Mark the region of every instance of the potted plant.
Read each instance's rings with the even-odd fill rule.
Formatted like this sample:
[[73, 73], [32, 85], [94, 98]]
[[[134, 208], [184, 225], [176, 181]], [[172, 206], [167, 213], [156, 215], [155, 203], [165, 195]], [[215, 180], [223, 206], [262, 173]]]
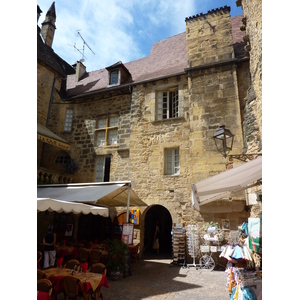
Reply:
[[122, 242], [121, 240], [115, 239], [109, 239], [105, 242], [108, 246], [108, 261], [106, 265], [108, 272], [112, 279], [117, 280], [119, 277], [124, 266], [125, 256], [125, 252], [127, 248], [127, 245]]

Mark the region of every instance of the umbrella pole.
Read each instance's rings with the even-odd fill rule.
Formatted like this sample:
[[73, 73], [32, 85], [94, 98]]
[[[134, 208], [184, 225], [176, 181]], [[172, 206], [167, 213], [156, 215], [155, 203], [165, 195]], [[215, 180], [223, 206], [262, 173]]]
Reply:
[[130, 183], [128, 186], [127, 204], [126, 217], [126, 222], [129, 222], [129, 213], [130, 199]]

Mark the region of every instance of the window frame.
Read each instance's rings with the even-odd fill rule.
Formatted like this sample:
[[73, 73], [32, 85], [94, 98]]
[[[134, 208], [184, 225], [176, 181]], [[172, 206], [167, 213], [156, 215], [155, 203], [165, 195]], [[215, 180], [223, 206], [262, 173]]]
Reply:
[[[179, 147], [175, 147], [173, 148], [165, 148], [164, 153], [164, 175], [174, 176], [179, 175], [180, 175], [180, 149]], [[171, 162], [171, 168], [169, 165]]]
[[[95, 182], [109, 182], [110, 172], [111, 156], [109, 155], [100, 155], [96, 157], [95, 170]], [[108, 167], [107, 169], [105, 168]], [[102, 163], [101, 161], [102, 159]], [[99, 167], [99, 171], [98, 169]]]
[[[118, 145], [118, 138], [119, 120], [119, 116], [117, 115], [112, 115], [110, 116], [106, 116], [98, 119], [97, 122], [97, 128], [95, 128], [95, 146], [97, 147], [101, 147], [114, 146]], [[111, 126], [111, 119], [115, 119], [113, 118], [117, 118], [117, 124], [113, 123], [113, 126]], [[100, 122], [101, 124], [101, 120], [105, 120], [105, 126], [100, 127], [99, 124]], [[98, 137], [102, 134], [102, 139]], [[115, 132], [115, 133], [112, 137], [111, 134]], [[110, 142], [112, 140], [115, 142]], [[102, 122], [103, 124], [104, 126], [104, 122]], [[102, 141], [101, 142], [101, 143], [98, 142]]]
[[[111, 71], [110, 70], [109, 77], [109, 86], [121, 85], [120, 84], [120, 71], [119, 69], [115, 69]], [[114, 77], [116, 77], [117, 80], [115, 81]]]
[[158, 90], [156, 93], [156, 120], [159, 121], [172, 119], [180, 117], [179, 116], [179, 91], [178, 87], [174, 87], [169, 89], [163, 90]]
[[[66, 111], [65, 116], [64, 127], [63, 132], [66, 133], [71, 133], [72, 131], [73, 119], [74, 113], [74, 109], [70, 108], [67, 108]], [[70, 113], [71, 111], [71, 115]]]

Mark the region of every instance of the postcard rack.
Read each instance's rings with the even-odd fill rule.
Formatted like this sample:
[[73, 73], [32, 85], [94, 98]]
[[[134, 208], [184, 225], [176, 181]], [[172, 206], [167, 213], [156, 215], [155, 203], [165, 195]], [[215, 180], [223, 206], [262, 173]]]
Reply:
[[188, 225], [187, 232], [188, 244], [188, 248], [189, 254], [193, 259], [193, 263], [191, 264], [187, 264], [187, 267], [195, 267], [196, 269], [201, 266], [200, 265], [195, 263], [195, 259], [199, 254], [199, 238], [198, 229], [197, 225]]
[[186, 231], [184, 227], [180, 224], [177, 225], [173, 224], [175, 225], [172, 229], [172, 236], [173, 260], [170, 265], [175, 264], [185, 266], [186, 262]]

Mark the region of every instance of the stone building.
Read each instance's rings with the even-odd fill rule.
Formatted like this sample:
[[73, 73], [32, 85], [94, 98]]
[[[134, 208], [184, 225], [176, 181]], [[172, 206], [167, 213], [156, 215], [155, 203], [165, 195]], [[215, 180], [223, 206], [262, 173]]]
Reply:
[[[247, 138], [242, 125], [248, 122], [249, 116], [247, 99], [251, 85], [249, 59], [245, 54], [243, 37], [245, 33], [241, 31], [243, 16], [230, 17], [230, 7], [225, 6], [186, 18], [186, 31], [154, 44], [149, 56], [126, 63], [118, 62], [99, 70], [88, 72], [82, 62], [77, 62], [74, 66], [75, 74], [68, 73], [64, 91], [64, 74], [55, 83], [54, 97], [49, 110], [48, 127], [71, 147], [68, 151], [44, 144], [42, 166], [53, 175], [48, 183], [59, 183], [65, 175], [61, 168], [72, 158], [77, 167], [76, 172], [68, 175], [64, 182], [83, 182], [131, 180], [138, 196], [150, 206], [140, 209], [140, 224], [135, 226], [144, 253], [151, 250], [155, 222], [159, 219], [161, 226], [161, 251], [171, 252], [171, 232], [173, 223], [196, 224], [201, 228], [204, 223], [213, 221], [221, 223], [222, 219], [230, 219], [230, 230], [235, 230], [251, 215], [246, 205], [246, 193], [239, 193], [231, 199], [220, 200], [202, 206], [199, 213], [193, 208], [191, 198], [191, 184], [224, 171], [228, 168], [228, 159], [224, 157], [216, 150], [213, 138], [215, 132], [221, 124], [225, 124], [235, 136], [232, 154], [244, 153], [245, 141], [249, 144], [249, 151], [260, 150], [261, 137], [256, 137], [255, 147]], [[112, 220], [122, 216], [123, 211], [117, 208], [109, 212]], [[235, 167], [243, 163], [235, 159], [230, 166]], [[224, 234], [229, 238], [229, 231]]]

